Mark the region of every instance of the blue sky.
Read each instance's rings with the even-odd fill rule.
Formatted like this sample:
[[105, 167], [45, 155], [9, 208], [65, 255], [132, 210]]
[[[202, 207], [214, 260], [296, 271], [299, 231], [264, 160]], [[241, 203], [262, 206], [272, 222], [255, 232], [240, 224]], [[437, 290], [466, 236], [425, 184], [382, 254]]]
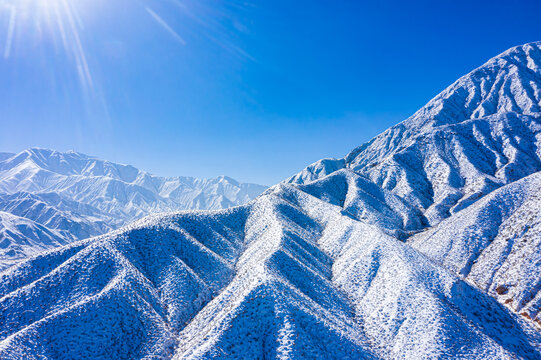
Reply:
[[541, 39], [541, 1], [282, 1], [248, 2], [232, 0], [0, 0], [0, 151], [16, 152], [32, 146], [79, 151], [117, 162], [128, 163], [162, 176], [185, 175], [208, 177], [225, 174], [240, 180], [271, 185], [289, 176], [322, 157], [340, 157], [393, 124], [405, 119], [456, 79], [509, 47]]

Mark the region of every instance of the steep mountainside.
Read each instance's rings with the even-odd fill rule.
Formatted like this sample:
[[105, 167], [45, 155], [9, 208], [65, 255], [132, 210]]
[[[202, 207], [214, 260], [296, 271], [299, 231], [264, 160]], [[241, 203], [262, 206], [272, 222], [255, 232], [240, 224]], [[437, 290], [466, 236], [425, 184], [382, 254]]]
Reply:
[[464, 76], [432, 100], [410, 118], [388, 130], [354, 150], [342, 160], [325, 159], [316, 163], [287, 181], [299, 184], [316, 179], [340, 168], [348, 168], [369, 179], [377, 185], [396, 194], [422, 210], [428, 222], [432, 225], [464, 208], [486, 194], [501, 186], [541, 170], [541, 43], [537, 42], [513, 48], [492, 59], [479, 68]]
[[[116, 164], [73, 152], [63, 153], [42, 149], [29, 149], [18, 154], [0, 154], [0, 210], [24, 219], [23, 224], [34, 224], [22, 235], [37, 239], [52, 233], [63, 243], [103, 234], [150, 213], [190, 209], [220, 209], [246, 203], [261, 193], [266, 187], [253, 184], [242, 184], [224, 176], [213, 179], [200, 179], [187, 177], [163, 178], [152, 175], [127, 165]], [[19, 259], [33, 253], [38, 249], [51, 248], [43, 243], [33, 250], [29, 244], [23, 244], [19, 238], [10, 236], [11, 232], [5, 230], [0, 240], [4, 245], [0, 250], [0, 269], [3, 261]]]
[[[0, 250], [0, 263], [8, 267], [20, 259], [18, 255], [19, 251], [29, 256], [34, 255], [45, 250], [64, 245], [68, 243], [62, 235], [58, 231], [52, 230], [34, 221], [8, 213], [0, 211]], [[14, 242], [18, 246], [13, 246]]]
[[290, 185], [278, 185], [248, 205], [218, 212], [202, 213], [193, 212], [147, 218], [121, 231], [69, 245], [11, 267], [0, 274], [0, 353], [2, 359], [66, 358], [121, 359], [148, 358], [202, 359], [213, 358], [351, 358], [443, 358], [456, 357], [492, 359], [537, 358], [541, 355], [541, 334], [490, 297], [405, 244], [382, 232], [378, 227], [345, 215], [343, 208], [320, 200]]
[[[526, 317], [541, 323], [540, 313], [541, 307], [540, 239], [536, 227], [537, 197], [535, 187], [541, 167], [541, 41], [513, 48], [494, 58], [457, 81], [411, 117], [354, 150], [343, 159], [328, 159], [317, 162], [286, 181], [297, 184], [313, 181], [341, 168], [364, 177], [375, 185], [396, 195], [412, 207], [420, 210], [418, 221], [422, 225], [411, 228], [395, 222], [396, 237], [404, 240], [425, 227], [433, 226], [430, 230], [415, 236], [410, 240], [413, 246], [459, 275], [467, 279]], [[501, 192], [490, 194], [502, 187]], [[400, 211], [401, 215], [413, 213]]]
[[248, 204], [224, 210], [187, 212], [150, 216], [115, 232], [70, 244], [19, 263], [0, 273], [0, 359], [56, 359], [79, 358], [106, 359], [263, 359], [541, 359], [541, 247], [539, 191], [541, 187], [541, 140], [540, 85], [541, 42], [511, 49], [456, 82], [410, 118], [358, 148], [343, 159], [324, 159], [284, 182], [272, 187]]
[[527, 318], [533, 319], [541, 326], [541, 276], [541, 171], [495, 191], [437, 226], [412, 237], [410, 241], [412, 246], [462, 276]]

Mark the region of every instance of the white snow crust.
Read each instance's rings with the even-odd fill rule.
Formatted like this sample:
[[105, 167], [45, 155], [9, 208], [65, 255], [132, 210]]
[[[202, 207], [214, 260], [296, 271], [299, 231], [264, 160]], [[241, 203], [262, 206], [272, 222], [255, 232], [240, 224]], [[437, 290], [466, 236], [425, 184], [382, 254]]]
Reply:
[[[458, 359], [541, 359], [541, 191], [541, 42], [512, 48], [459, 80], [407, 120], [390, 129], [341, 159], [324, 159], [265, 192], [247, 204], [222, 210], [181, 212], [149, 216], [112, 232], [41, 253], [0, 272], [0, 359]], [[123, 169], [125, 181], [138, 177]]]
[[233, 179], [223, 176], [212, 179], [202, 179], [187, 177], [164, 178], [155, 176], [127, 165], [123, 165], [101, 160], [76, 152], [63, 153], [45, 149], [32, 148], [17, 154], [0, 153], [0, 210], [22, 219], [21, 230], [24, 224], [35, 223], [32, 227], [27, 226], [23, 235], [34, 240], [35, 250], [28, 244], [22, 246], [21, 236], [11, 236], [11, 230], [1, 228], [0, 242], [4, 244], [0, 249], [0, 269], [39, 250], [55, 247], [57, 242], [46, 241], [40, 242], [35, 239], [51, 237], [51, 232], [62, 244], [103, 234], [151, 213], [195, 209], [220, 209], [246, 203], [261, 193], [266, 187], [254, 184], [239, 183]]

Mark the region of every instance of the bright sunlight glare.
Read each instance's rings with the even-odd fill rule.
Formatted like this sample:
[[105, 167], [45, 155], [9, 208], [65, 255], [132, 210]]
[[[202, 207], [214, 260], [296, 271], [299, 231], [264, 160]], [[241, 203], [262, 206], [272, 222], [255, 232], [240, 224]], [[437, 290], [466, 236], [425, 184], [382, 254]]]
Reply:
[[42, 42], [52, 42], [57, 53], [61, 50], [69, 58], [77, 73], [83, 91], [90, 94], [93, 90], [93, 80], [79, 32], [83, 26], [77, 10], [69, 0], [2, 0], [0, 8], [2, 13], [2, 17], [7, 27], [6, 36], [4, 40], [3, 55], [5, 61], [9, 59], [18, 46], [27, 45], [39, 46]]
[[[76, 78], [83, 102], [92, 107], [98, 106], [107, 107], [106, 102], [99, 84], [100, 75], [96, 73], [102, 64], [101, 54], [95, 53], [101, 51], [95, 45], [107, 36], [107, 32], [101, 30], [103, 24], [110, 26], [116, 22], [123, 27], [137, 27], [139, 22], [132, 19], [146, 17], [148, 31], [158, 31], [170, 37], [171, 46], [184, 46], [188, 43], [182, 31], [178, 29], [179, 23], [185, 27], [181, 30], [203, 35], [217, 46], [230, 52], [241, 60], [253, 60], [247, 53], [236, 45], [218, 19], [228, 17], [227, 9], [246, 5], [231, 0], [213, 4], [191, 0], [181, 2], [176, 0], [165, 1], [161, 0], [118, 1], [110, 2], [103, 0], [0, 0], [0, 34], [5, 34], [0, 40], [0, 52], [4, 62], [11, 61], [14, 67], [21, 62], [31, 62], [45, 73], [50, 73], [49, 78], [58, 84], [64, 78]], [[100, 23], [100, 17], [107, 17], [109, 23]], [[76, 96], [71, 89], [68, 96]], [[176, 19], [176, 23], [171, 23], [169, 19]], [[113, 49], [110, 51], [121, 51], [121, 49]], [[86, 26], [90, 21], [93, 26]], [[124, 17], [124, 22], [119, 18]]]

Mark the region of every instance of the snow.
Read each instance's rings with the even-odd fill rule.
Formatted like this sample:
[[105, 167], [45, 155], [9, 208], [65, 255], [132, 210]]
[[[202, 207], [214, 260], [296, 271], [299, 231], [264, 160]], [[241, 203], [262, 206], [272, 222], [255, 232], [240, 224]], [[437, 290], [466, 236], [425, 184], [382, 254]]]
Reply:
[[[0, 302], [2, 329], [0, 347], [0, 358], [53, 358], [154, 358], [198, 359], [220, 357], [237, 358], [273, 356], [285, 358], [423, 358], [456, 354], [463, 357], [510, 359], [515, 355], [532, 359], [540, 356], [541, 334], [533, 329], [521, 318], [443, 267], [437, 265], [411, 247], [384, 232], [377, 226], [345, 216], [341, 207], [318, 199], [293, 186], [284, 184], [273, 188], [248, 205], [214, 212], [190, 212], [150, 217], [108, 235], [75, 243], [41, 255], [10, 268], [0, 274]], [[48, 339], [46, 343], [35, 343], [36, 339]]]
[[[66, 358], [118, 359], [366, 359], [541, 359], [541, 204], [541, 143], [540, 84], [541, 43], [533, 43], [508, 50], [457, 81], [411, 117], [358, 148], [343, 159], [324, 159], [268, 190], [246, 204], [221, 210], [187, 211], [149, 216], [112, 232], [43, 252], [0, 272], [0, 359], [62, 359]], [[74, 189], [83, 196], [113, 196], [119, 202], [146, 204], [155, 190], [172, 196], [181, 184], [191, 184], [184, 178], [161, 183], [149, 175], [136, 174], [129, 168], [105, 165], [61, 167], [63, 172], [90, 171], [111, 176], [104, 186], [88, 187], [60, 171], [47, 177], [48, 168], [12, 173], [14, 180], [5, 184], [55, 183], [59, 176], [68, 178], [56, 187]], [[216, 190], [233, 182], [223, 176], [213, 183]], [[8, 160], [21, 165], [26, 157], [18, 155]], [[31, 201], [41, 201], [43, 194], [32, 194]], [[89, 204], [100, 211], [109, 204]], [[147, 192], [136, 191], [143, 183]]]
[[[191, 209], [220, 209], [246, 203], [261, 193], [266, 188], [260, 185], [240, 183], [233, 179], [223, 176], [212, 179], [200, 179], [187, 177], [161, 178], [139, 170], [131, 166], [100, 160], [80, 153], [72, 152], [63, 153], [52, 150], [33, 148], [17, 154], [0, 154], [0, 210], [34, 223], [40, 226], [33, 226], [33, 232], [24, 235], [35, 238], [47, 237], [50, 232], [64, 244], [69, 242], [103, 234], [151, 213]], [[29, 245], [20, 248], [16, 253], [0, 249], [0, 269], [18, 259], [24, 258], [34, 252]], [[5, 241], [15, 244], [21, 242], [21, 237], [11, 237], [9, 231], [4, 231], [0, 241]], [[40, 251], [57, 243], [50, 242], [40, 244], [33, 242]], [[42, 235], [37, 233], [44, 230]]]
[[[509, 49], [460, 79], [403, 122], [391, 128], [354, 150], [343, 159], [333, 161], [335, 165], [350, 169], [370, 179], [377, 185], [396, 194], [414, 206], [422, 209], [428, 222], [433, 225], [499, 187], [541, 170], [541, 41]], [[302, 184], [327, 175], [329, 171], [322, 171], [322, 162], [317, 162], [288, 180], [293, 183]]]
[[6, 212], [0, 211], [0, 264], [10, 265], [21, 257], [36, 254], [45, 250], [67, 244], [61, 233], [51, 230], [40, 224], [27, 219]]
[[499, 189], [435, 227], [412, 237], [409, 241], [412, 246], [427, 255], [432, 259], [464, 277], [483, 290], [496, 297], [499, 301], [541, 325], [541, 216], [541, 171], [518, 181], [514, 182]]

